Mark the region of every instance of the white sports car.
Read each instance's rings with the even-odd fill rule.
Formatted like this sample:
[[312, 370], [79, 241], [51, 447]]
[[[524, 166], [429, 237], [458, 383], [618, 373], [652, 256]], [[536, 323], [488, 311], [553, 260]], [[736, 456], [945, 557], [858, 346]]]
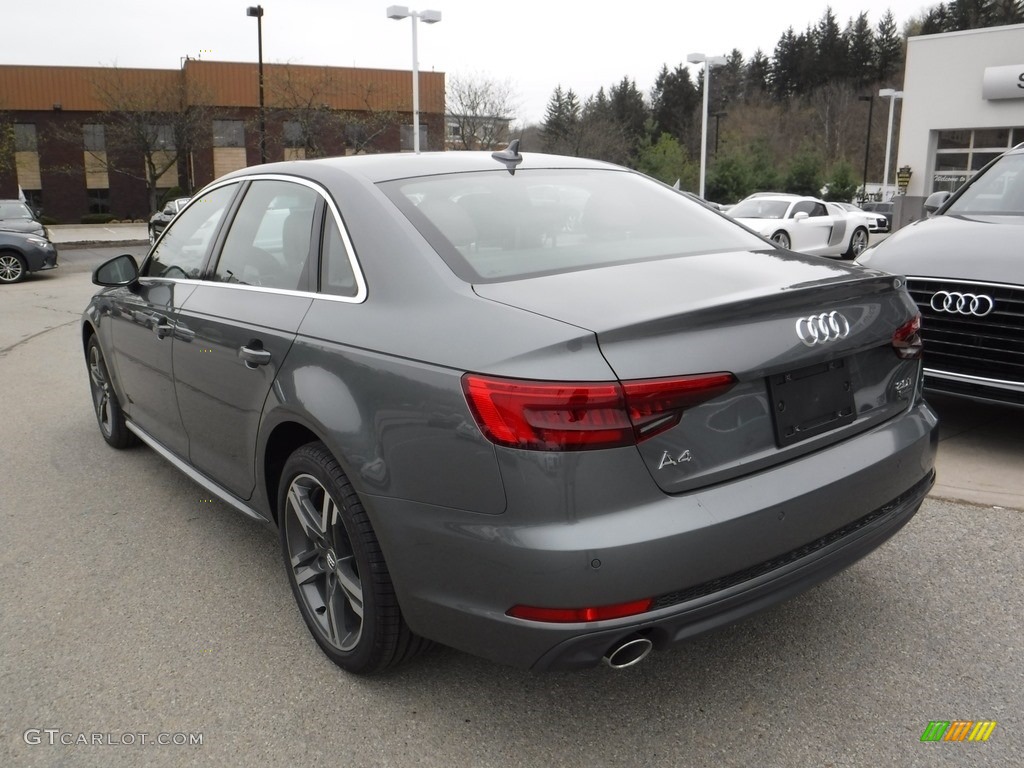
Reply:
[[890, 229], [889, 220], [884, 214], [867, 211], [860, 207], [852, 203], [844, 202], [827, 203], [830, 210], [837, 208], [849, 214], [866, 217], [870, 234], [875, 234], [888, 233]]
[[796, 195], [758, 193], [745, 199], [728, 211], [728, 215], [749, 228], [770, 239], [784, 248], [815, 255], [853, 259], [866, 249], [869, 243], [869, 222], [864, 215], [852, 214], [837, 207], [831, 211], [828, 204], [817, 198]]

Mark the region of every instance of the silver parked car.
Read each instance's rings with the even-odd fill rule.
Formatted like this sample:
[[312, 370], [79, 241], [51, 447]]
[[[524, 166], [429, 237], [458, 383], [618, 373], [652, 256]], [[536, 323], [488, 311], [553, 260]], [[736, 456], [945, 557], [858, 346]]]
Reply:
[[907, 276], [909, 289], [924, 317], [925, 361], [925, 387], [931, 391], [977, 400], [1024, 406], [1024, 143], [991, 162], [951, 196], [947, 191], [933, 193], [924, 206], [934, 215], [905, 227], [859, 258], [862, 264]]
[[751, 614], [819, 583], [878, 547], [913, 516], [932, 484], [937, 420], [922, 398], [918, 311], [899, 278], [782, 250], [680, 192], [624, 168], [576, 158], [522, 154], [513, 146], [503, 152], [364, 156], [263, 165], [228, 174], [197, 194], [168, 227], [139, 268], [127, 255], [99, 266], [93, 279], [102, 286], [83, 314], [82, 339], [100, 434], [118, 449], [141, 440], [237, 510], [277, 528], [284, 564], [302, 617], [325, 654], [347, 671], [369, 673], [408, 659], [431, 640], [508, 664], [539, 669], [634, 665], [650, 652]]

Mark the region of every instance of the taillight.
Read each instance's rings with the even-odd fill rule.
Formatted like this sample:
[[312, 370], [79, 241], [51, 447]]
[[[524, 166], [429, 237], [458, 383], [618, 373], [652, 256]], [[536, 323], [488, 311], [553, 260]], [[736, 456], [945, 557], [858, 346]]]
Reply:
[[643, 613], [649, 610], [653, 604], [653, 599], [649, 598], [640, 600], [617, 604], [593, 607], [559, 609], [517, 605], [507, 611], [507, 615], [512, 617], [540, 622], [557, 623], [566, 623], [589, 622], [626, 617]]
[[921, 323], [921, 316], [919, 312], [915, 317], [905, 323], [894, 332], [892, 338], [892, 346], [899, 357], [905, 359], [916, 359], [922, 355], [923, 343], [920, 333]]
[[462, 384], [471, 410], [482, 432], [496, 444], [522, 449], [556, 451], [602, 449], [636, 444], [678, 424], [684, 410], [723, 393], [736, 383], [731, 373], [713, 373], [679, 377], [621, 382], [545, 382], [464, 374]]

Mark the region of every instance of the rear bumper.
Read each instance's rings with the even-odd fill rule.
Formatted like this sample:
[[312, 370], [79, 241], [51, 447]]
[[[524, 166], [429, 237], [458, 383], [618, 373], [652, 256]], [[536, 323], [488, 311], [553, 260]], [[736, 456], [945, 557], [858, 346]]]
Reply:
[[629, 626], [585, 634], [562, 642], [536, 662], [535, 669], [590, 667], [594, 665], [614, 646], [631, 636], [642, 636], [650, 640], [657, 650], [700, 634], [737, 621], [805, 591], [848, 567], [878, 547], [905, 525], [917, 511], [934, 482], [933, 471], [904, 494], [847, 527], [750, 570], [765, 572], [749, 578], [743, 573], [723, 577], [722, 582], [737, 582], [730, 587], [707, 590], [707, 594], [680, 601], [675, 610], [661, 611], [649, 619]]
[[[415, 632], [450, 646], [512, 666], [541, 669], [594, 666], [617, 642], [640, 633], [659, 648], [733, 622], [801, 592], [854, 563], [893, 535], [913, 516], [933, 483], [938, 420], [924, 402], [901, 415], [855, 438], [762, 472], [692, 493], [678, 495], [627, 493], [625, 489], [649, 489], [651, 477], [638, 459], [638, 473], [623, 471], [621, 454], [605, 467], [587, 465], [600, 456], [549, 457], [549, 461], [575, 462], [567, 481], [563, 467], [548, 467], [552, 482], [548, 486], [526, 465], [538, 457], [520, 456], [515, 478], [507, 456], [502, 465], [510, 506], [503, 515], [480, 515], [378, 497], [364, 499], [381, 542], [406, 620]], [[586, 623], [544, 623], [508, 617], [505, 612], [515, 604], [559, 608], [608, 605], [654, 597], [654, 609], [637, 616]], [[537, 507], [554, 495], [554, 500], [541, 515]], [[553, 523], [551, 508], [563, 510]]]

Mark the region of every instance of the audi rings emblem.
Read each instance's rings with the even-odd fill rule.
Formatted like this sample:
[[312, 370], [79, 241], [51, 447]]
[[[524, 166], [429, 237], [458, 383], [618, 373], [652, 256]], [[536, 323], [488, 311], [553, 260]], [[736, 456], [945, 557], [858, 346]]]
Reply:
[[936, 312], [954, 313], [968, 316], [983, 317], [991, 313], [994, 308], [994, 301], [990, 296], [982, 294], [963, 293], [944, 291], [939, 291], [932, 296], [930, 303], [931, 308]]
[[846, 338], [849, 334], [851, 329], [849, 322], [839, 311], [832, 311], [801, 318], [796, 321], [795, 329], [798, 337], [802, 343], [808, 346], [812, 346]]

